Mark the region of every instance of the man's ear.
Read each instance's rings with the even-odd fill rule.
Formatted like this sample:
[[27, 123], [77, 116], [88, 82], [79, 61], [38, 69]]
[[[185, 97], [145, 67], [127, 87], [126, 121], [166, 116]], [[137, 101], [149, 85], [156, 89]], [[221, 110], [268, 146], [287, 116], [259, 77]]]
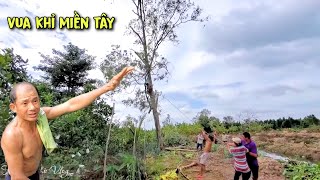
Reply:
[[10, 103], [9, 108], [10, 106], [11, 112], [12, 110], [15, 114], [16, 112], [16, 105], [14, 103]]

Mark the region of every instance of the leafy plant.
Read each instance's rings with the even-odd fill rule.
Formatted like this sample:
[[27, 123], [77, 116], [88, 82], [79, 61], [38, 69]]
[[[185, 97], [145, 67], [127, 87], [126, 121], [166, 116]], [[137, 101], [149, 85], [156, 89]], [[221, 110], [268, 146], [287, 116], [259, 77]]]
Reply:
[[219, 145], [217, 144], [213, 144], [212, 147], [212, 152], [217, 152], [219, 147]]
[[318, 180], [320, 176], [320, 164], [311, 164], [302, 162], [300, 163], [290, 163], [286, 164], [284, 174], [286, 177], [287, 178], [295, 180]]

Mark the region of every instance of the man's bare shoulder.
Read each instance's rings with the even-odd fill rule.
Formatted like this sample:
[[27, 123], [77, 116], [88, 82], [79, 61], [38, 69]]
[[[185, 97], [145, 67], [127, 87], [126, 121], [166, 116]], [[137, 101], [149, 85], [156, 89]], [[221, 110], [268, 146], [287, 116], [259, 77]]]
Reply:
[[41, 107], [42, 110], [47, 114], [52, 108], [53, 107]]
[[46, 116], [49, 121], [55, 118], [56, 118], [55, 115], [55, 111], [54, 113], [55, 109], [55, 108], [60, 107], [63, 105], [61, 104], [58, 105], [53, 107], [41, 107], [41, 108], [44, 112]]
[[[1, 146], [6, 146], [9, 144], [15, 144], [17, 146], [22, 145], [22, 136], [21, 132], [19, 128], [15, 126], [14, 120], [8, 124], [3, 133], [1, 139]], [[1, 147], [3, 148], [5, 147]]]

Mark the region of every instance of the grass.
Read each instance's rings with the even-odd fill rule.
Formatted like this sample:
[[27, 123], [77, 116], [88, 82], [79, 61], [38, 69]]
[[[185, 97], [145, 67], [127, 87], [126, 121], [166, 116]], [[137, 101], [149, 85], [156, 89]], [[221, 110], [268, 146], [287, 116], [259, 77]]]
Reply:
[[212, 152], [217, 152], [219, 148], [219, 145], [217, 144], [213, 144], [212, 147]]
[[[171, 152], [162, 152], [158, 155], [154, 156], [148, 155], [148, 158], [147, 156], [146, 161], [147, 173], [149, 177], [149, 178], [154, 179], [159, 178], [160, 175], [164, 174], [169, 171], [174, 170], [181, 164], [184, 158], [183, 159], [182, 153], [174, 151], [169, 151]], [[193, 154], [188, 153], [184, 155], [187, 157], [185, 158], [192, 158], [193, 156]]]

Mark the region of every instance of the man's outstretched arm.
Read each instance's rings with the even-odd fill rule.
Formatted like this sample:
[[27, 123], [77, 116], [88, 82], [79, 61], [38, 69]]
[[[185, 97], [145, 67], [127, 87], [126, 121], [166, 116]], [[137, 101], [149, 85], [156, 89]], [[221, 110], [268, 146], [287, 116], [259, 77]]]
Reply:
[[43, 109], [45, 112], [48, 119], [53, 119], [58, 117], [64, 114], [76, 111], [86, 107], [90, 105], [93, 101], [106, 92], [114, 90], [120, 83], [122, 79], [134, 69], [133, 67], [126, 67], [118, 74], [111, 79], [108, 83], [101, 87], [84, 94], [82, 94], [71, 99], [64, 103], [53, 107], [44, 107]]

